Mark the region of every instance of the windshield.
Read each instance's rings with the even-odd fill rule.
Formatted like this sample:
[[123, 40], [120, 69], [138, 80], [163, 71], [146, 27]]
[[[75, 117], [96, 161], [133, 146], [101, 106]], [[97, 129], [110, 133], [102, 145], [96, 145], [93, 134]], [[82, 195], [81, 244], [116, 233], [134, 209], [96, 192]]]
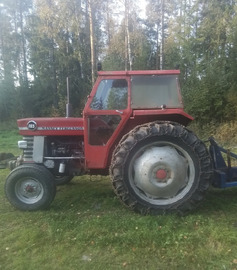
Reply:
[[107, 80], [102, 80], [99, 85], [96, 93], [90, 106], [91, 109], [96, 110], [114, 110], [119, 109], [123, 110], [127, 108], [127, 102], [128, 84], [126, 80], [124, 79], [109, 79]]
[[132, 79], [131, 99], [132, 103], [131, 104], [132, 108], [159, 108], [163, 107], [170, 108], [182, 108], [183, 106], [179, 95], [178, 78], [176, 75], [145, 75], [143, 76], [133, 76]]

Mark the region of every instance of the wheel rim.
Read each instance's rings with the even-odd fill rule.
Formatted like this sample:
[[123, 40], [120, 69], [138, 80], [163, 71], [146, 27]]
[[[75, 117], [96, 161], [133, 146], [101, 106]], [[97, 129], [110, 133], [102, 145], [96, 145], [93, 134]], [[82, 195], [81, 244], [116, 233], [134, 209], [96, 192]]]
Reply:
[[168, 205], [176, 202], [182, 199], [189, 192], [193, 185], [195, 180], [195, 168], [194, 163], [188, 152], [181, 147], [171, 142], [164, 141], [152, 143], [141, 148], [132, 158], [128, 168], [129, 182], [135, 193], [143, 200], [154, 205]]
[[18, 199], [23, 202], [27, 204], [32, 204], [37, 202], [42, 199], [44, 190], [42, 185], [37, 179], [29, 177], [25, 178], [19, 179], [15, 187], [15, 193]]

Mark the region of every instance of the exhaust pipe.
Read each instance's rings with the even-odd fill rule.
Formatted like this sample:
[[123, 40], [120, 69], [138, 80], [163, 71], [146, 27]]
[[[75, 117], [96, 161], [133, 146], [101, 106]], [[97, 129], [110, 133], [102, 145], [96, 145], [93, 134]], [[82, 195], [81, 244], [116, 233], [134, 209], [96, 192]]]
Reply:
[[70, 103], [70, 95], [69, 82], [69, 78], [68, 76], [66, 80], [67, 84], [67, 97], [66, 112], [66, 116], [67, 118], [72, 116], [72, 105]]

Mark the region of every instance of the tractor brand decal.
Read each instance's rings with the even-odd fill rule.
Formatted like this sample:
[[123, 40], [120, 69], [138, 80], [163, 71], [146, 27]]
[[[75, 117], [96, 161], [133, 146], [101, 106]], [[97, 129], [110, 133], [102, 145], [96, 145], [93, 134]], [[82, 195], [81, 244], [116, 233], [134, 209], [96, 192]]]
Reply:
[[39, 127], [38, 130], [84, 130], [84, 128], [82, 127]]
[[36, 130], [37, 128], [37, 123], [35, 121], [31, 120], [27, 123], [27, 128], [30, 130]]
[[[40, 130], [54, 130], [58, 131], [67, 130], [73, 131], [74, 130], [84, 130], [84, 127], [38, 127], [37, 129], [37, 124], [35, 123], [37, 122], [32, 121], [28, 122], [27, 127], [19, 127], [19, 130], [37, 130], [35, 129]], [[34, 122], [35, 125], [33, 125], [33, 122]]]

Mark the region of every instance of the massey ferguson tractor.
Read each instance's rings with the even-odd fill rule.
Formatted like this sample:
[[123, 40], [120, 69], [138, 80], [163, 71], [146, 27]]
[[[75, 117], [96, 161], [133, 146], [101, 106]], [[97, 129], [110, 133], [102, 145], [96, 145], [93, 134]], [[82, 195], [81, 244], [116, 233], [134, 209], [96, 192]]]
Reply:
[[66, 117], [62, 118], [31, 118], [18, 120], [19, 133], [24, 137], [17, 145], [24, 152], [16, 161], [17, 166], [11, 172], [6, 180], [5, 187], [6, 196], [12, 205], [21, 210], [37, 210], [49, 207], [56, 194], [56, 185], [68, 183], [75, 175], [90, 174], [110, 175], [114, 191], [123, 203], [131, 209], [142, 214], [162, 214], [170, 212], [182, 212], [195, 208], [202, 199], [210, 183], [217, 187], [235, 186], [237, 183], [233, 181], [237, 174], [237, 170], [226, 164], [220, 152], [225, 150], [218, 146], [213, 139], [210, 139], [211, 144], [209, 152], [205, 145], [193, 132], [185, 127], [194, 119], [184, 111], [179, 85], [178, 76], [180, 72], [176, 70], [151, 70], [149, 71], [98, 71], [98, 77], [83, 111], [83, 118]]

